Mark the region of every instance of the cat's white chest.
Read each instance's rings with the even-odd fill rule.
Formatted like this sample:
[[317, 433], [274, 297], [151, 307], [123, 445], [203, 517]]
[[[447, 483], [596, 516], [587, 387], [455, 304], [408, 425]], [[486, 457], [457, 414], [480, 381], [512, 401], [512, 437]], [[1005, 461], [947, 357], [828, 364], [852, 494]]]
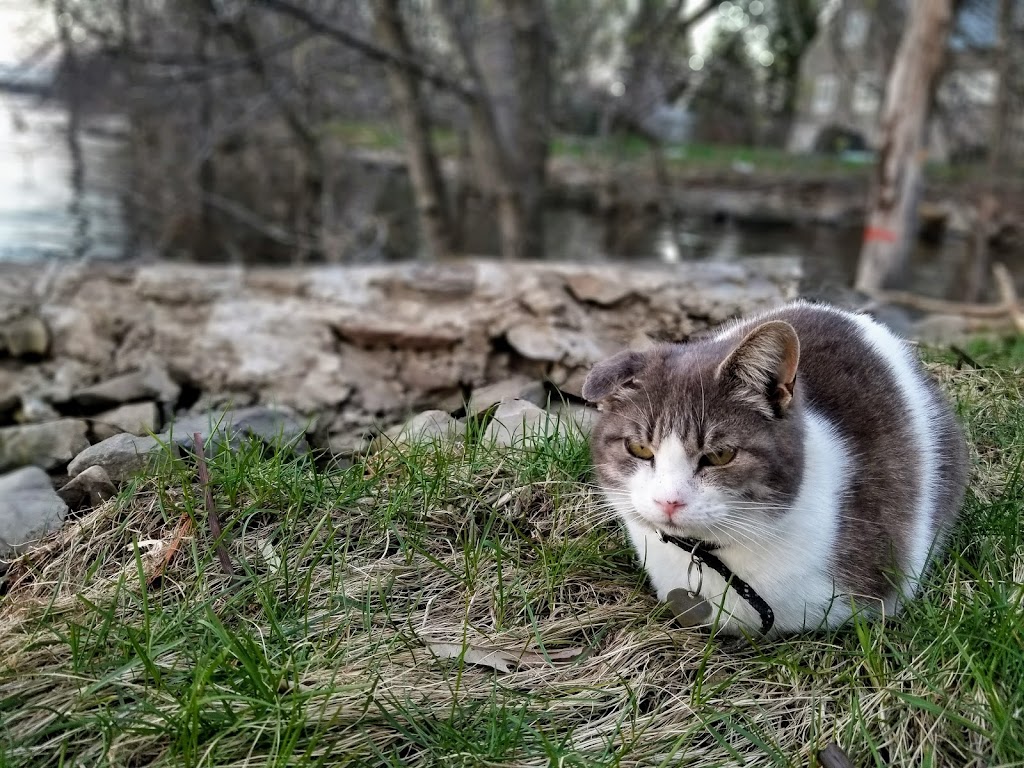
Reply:
[[[775, 613], [775, 631], [783, 632], [817, 628], [825, 624], [834, 626], [852, 615], [848, 597], [837, 595], [830, 565], [838, 531], [839, 515], [848, 474], [852, 469], [849, 454], [835, 430], [822, 418], [808, 411], [804, 441], [805, 468], [800, 489], [790, 509], [785, 514], [748, 533], [715, 553], [733, 572], [748, 582]], [[725, 591], [725, 580], [706, 563], [699, 568], [692, 565], [691, 554], [670, 542], [662, 541], [652, 528], [629, 517], [624, 520], [631, 540], [659, 598], [664, 601], [672, 589], [697, 590], [714, 607], [719, 628], [728, 632], [758, 631], [761, 624], [759, 613], [733, 590]]]

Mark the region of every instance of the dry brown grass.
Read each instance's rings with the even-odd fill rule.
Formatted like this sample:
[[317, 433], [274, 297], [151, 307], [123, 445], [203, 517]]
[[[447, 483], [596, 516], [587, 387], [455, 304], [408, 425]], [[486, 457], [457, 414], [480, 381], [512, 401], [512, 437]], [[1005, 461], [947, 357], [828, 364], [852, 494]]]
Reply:
[[[578, 439], [558, 439], [516, 452], [426, 447], [390, 452], [371, 466], [331, 473], [251, 447], [239, 454], [214, 457], [210, 467], [232, 559], [243, 575], [235, 581], [221, 573], [202, 519], [202, 495], [189, 466], [169, 463], [117, 499], [82, 517], [11, 568], [0, 610], [0, 764], [5, 766], [274, 765], [815, 765], [817, 751], [834, 740], [860, 765], [1024, 765], [1020, 720], [1024, 699], [1020, 464], [1024, 439], [1020, 379], [1008, 372], [941, 369], [946, 386], [961, 399], [979, 464], [963, 527], [921, 599], [900, 620], [758, 645], [679, 630], [653, 599], [615, 524], [605, 519], [586, 479], [586, 450]], [[183, 514], [196, 518], [198, 535], [186, 539], [159, 582], [148, 588]], [[430, 648], [439, 642], [469, 648], [465, 659], [440, 659]]]

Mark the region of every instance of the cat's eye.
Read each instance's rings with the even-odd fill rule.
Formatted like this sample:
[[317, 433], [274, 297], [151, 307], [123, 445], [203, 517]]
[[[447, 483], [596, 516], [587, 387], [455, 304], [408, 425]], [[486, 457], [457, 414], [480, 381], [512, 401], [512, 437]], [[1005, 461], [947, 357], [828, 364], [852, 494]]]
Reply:
[[636, 458], [647, 461], [653, 459], [654, 455], [654, 451], [648, 444], [638, 441], [630, 440], [626, 440], [625, 445], [628, 452]]
[[702, 456], [701, 464], [715, 466], [723, 466], [729, 463], [734, 459], [736, 452], [734, 449], [723, 449], [718, 451], [712, 451], [707, 453]]

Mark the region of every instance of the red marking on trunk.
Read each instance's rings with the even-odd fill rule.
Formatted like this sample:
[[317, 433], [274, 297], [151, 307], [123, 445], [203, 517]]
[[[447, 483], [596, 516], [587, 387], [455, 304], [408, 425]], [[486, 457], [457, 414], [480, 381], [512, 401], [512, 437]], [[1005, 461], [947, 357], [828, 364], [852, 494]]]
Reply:
[[876, 241], [893, 243], [898, 241], [899, 236], [897, 232], [888, 229], [877, 227], [866, 227], [864, 234], [864, 242], [876, 242]]

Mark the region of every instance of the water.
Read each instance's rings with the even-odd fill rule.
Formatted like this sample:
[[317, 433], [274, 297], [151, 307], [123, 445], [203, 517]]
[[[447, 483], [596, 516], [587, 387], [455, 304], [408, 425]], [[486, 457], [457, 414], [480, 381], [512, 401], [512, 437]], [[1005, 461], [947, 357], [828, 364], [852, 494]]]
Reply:
[[[141, 255], [129, 247], [123, 208], [124, 183], [122, 139], [128, 128], [118, 116], [88, 116], [78, 149], [79, 164], [67, 134], [67, 116], [62, 106], [41, 102], [37, 97], [0, 94], [0, 261], [18, 261], [137, 258]], [[547, 215], [546, 248], [551, 258], [579, 262], [599, 262], [609, 259], [669, 263], [691, 260], [730, 261], [750, 255], [779, 255], [800, 257], [805, 272], [804, 291], [827, 292], [852, 285], [860, 246], [859, 230], [818, 227], [744, 227], [698, 219], [683, 220], [674, 233], [655, 218], [642, 217], [620, 224], [610, 254], [605, 224], [577, 210], [553, 209]], [[950, 238], [940, 247], [918, 246], [912, 258], [909, 282], [914, 290], [934, 296], [957, 298], [965, 257], [966, 242]], [[416, 252], [414, 211], [407, 183], [383, 184], [376, 207], [387, 211], [394, 224], [383, 251], [368, 257], [373, 259], [404, 258]], [[463, 240], [467, 253], [494, 254], [498, 250], [497, 234], [489, 216], [473, 214]], [[1018, 252], [1000, 256], [1019, 278], [1024, 277], [1024, 255]]]
[[44, 102], [35, 96], [0, 94], [0, 261], [34, 261], [42, 259], [122, 258], [126, 240], [121, 197], [123, 187], [117, 183], [121, 153], [117, 132], [123, 130], [122, 121], [110, 116], [90, 119], [80, 137], [81, 163], [77, 166], [82, 172], [78, 175], [67, 133], [67, 115], [62, 106]]

